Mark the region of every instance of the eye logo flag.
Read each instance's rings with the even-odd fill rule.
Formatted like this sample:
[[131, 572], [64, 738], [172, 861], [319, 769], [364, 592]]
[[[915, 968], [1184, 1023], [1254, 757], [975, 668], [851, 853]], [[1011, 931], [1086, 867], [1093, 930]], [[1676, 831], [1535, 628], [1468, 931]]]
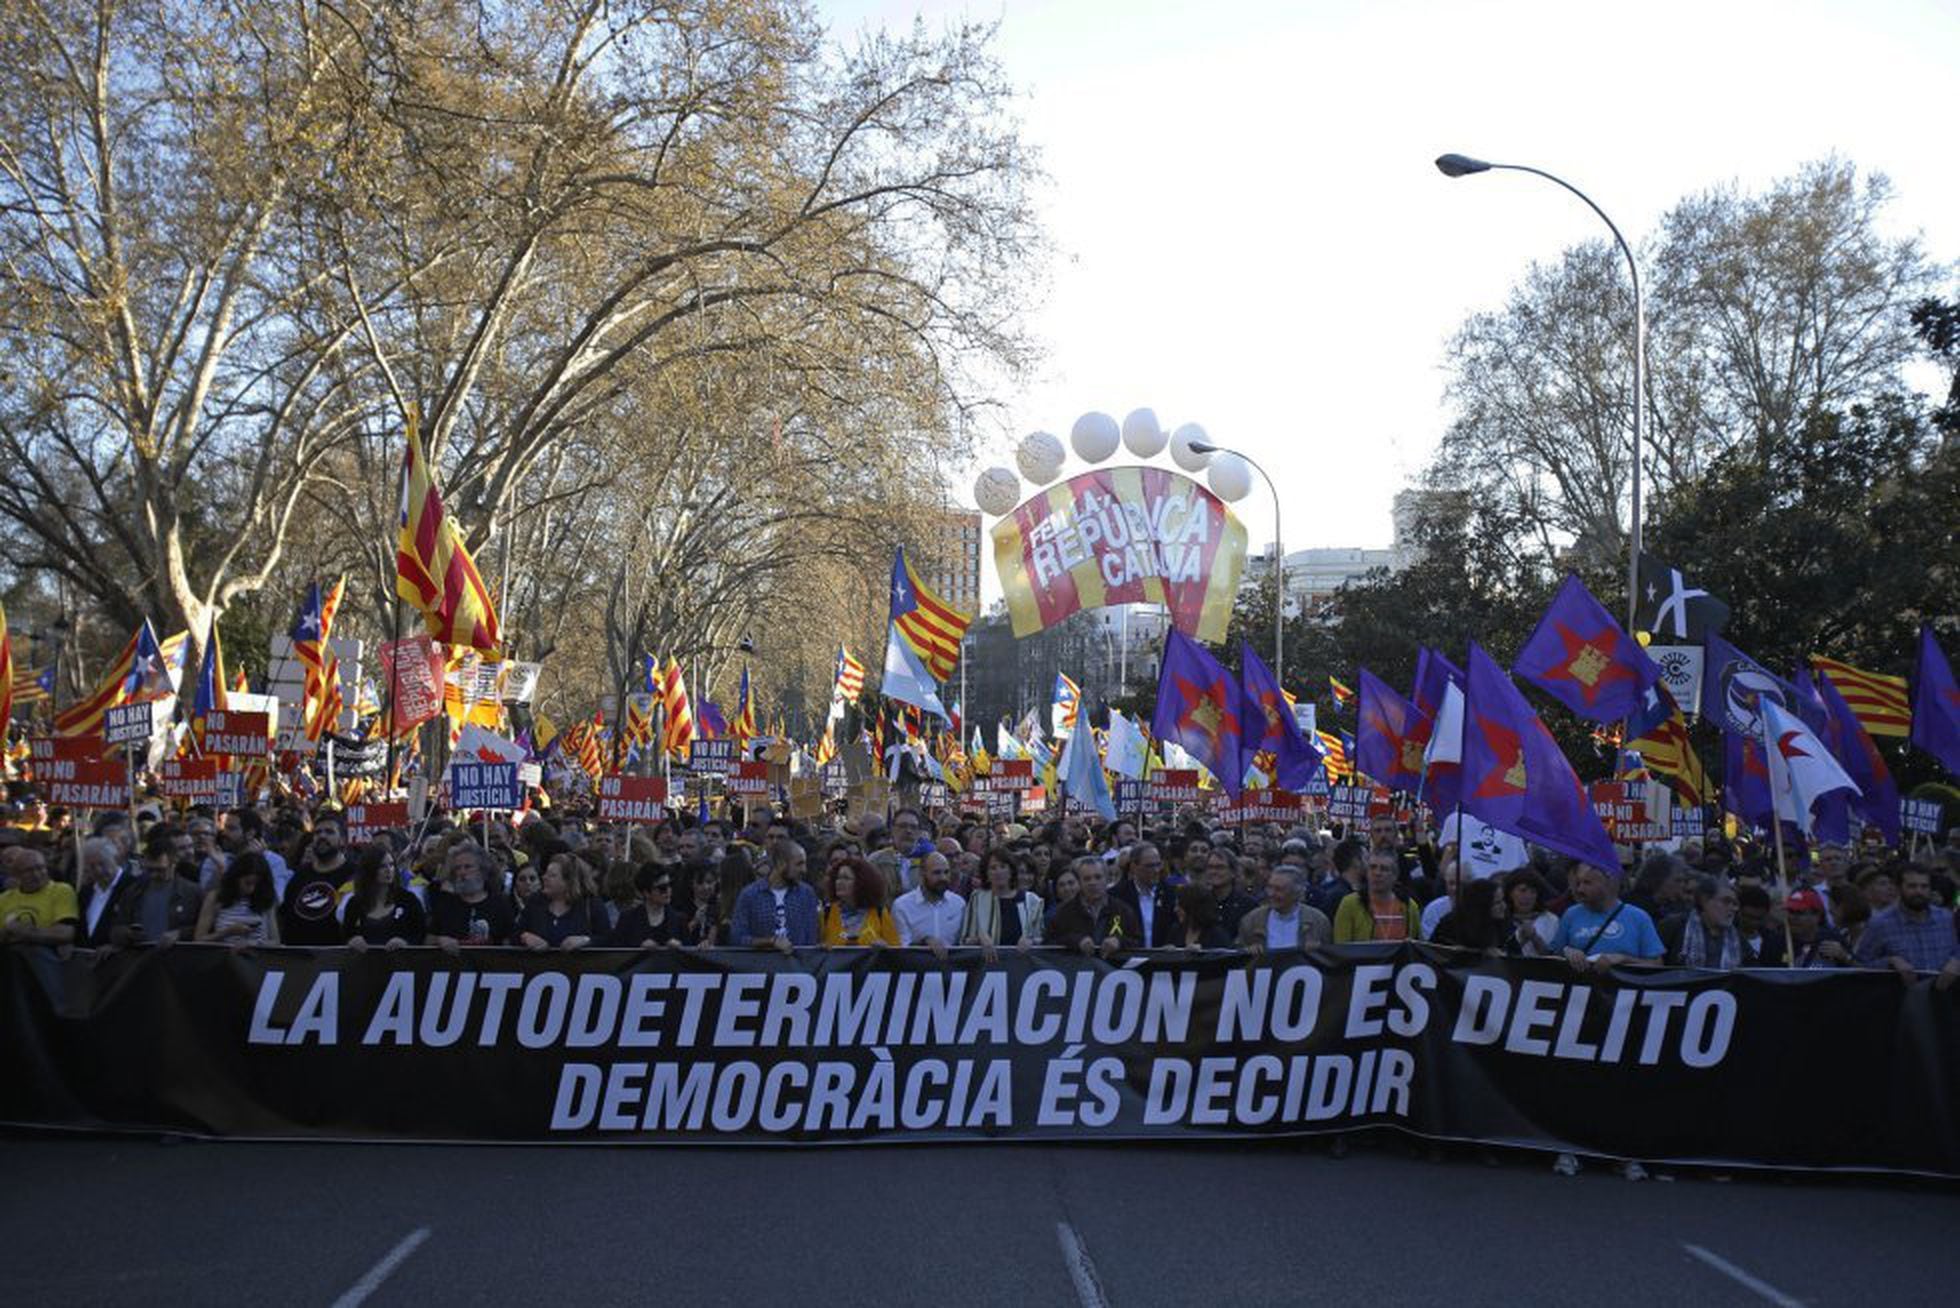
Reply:
[[1634, 618], [1636, 626], [1666, 641], [1692, 641], [1719, 633], [1730, 615], [1728, 606], [1705, 590], [1689, 586], [1679, 570], [1643, 552], [1638, 556], [1636, 571], [1637, 592]]
[[[902, 545], [895, 554], [890, 590], [890, 626], [904, 642], [911, 654], [936, 683], [947, 680], [956, 666], [964, 633], [973, 620], [971, 616], [947, 603], [926, 587], [908, 562]], [[932, 710], [945, 718], [943, 707]], [[888, 650], [887, 669], [893, 664]]]
[[1582, 786], [1548, 731], [1503, 670], [1474, 642], [1470, 647], [1465, 704], [1464, 754], [1459, 803], [1463, 812], [1508, 833], [1568, 855], [1617, 876], [1619, 858]]
[[1922, 626], [1914, 690], [1910, 743], [1935, 757], [1951, 774], [1960, 775], [1960, 692], [1951, 666], [1937, 642], [1930, 626]]
[[1636, 714], [1660, 676], [1660, 670], [1610, 616], [1574, 574], [1569, 573], [1514, 662], [1512, 673], [1556, 698], [1579, 716], [1595, 722], [1615, 722]]
[[1770, 700], [1763, 703], [1764, 724], [1771, 740], [1770, 759], [1771, 788], [1778, 817], [1795, 822], [1808, 836], [1813, 827], [1815, 806], [1821, 797], [1840, 791], [1857, 792], [1857, 786], [1832, 757], [1820, 739], [1802, 720]]
[[1424, 751], [1428, 736], [1429, 721], [1416, 707], [1365, 668], [1358, 669], [1359, 691], [1359, 712], [1353, 765], [1362, 773], [1392, 790], [1414, 792], [1421, 783]]
[[1272, 776], [1280, 788], [1302, 794], [1309, 786], [1314, 772], [1322, 766], [1320, 751], [1305, 738], [1273, 673], [1247, 644], [1242, 644], [1242, 702], [1246, 715], [1241, 750], [1241, 776], [1257, 754], [1269, 750], [1273, 756]]
[[1240, 688], [1222, 666], [1200, 645], [1173, 626], [1167, 634], [1156, 707], [1151, 728], [1154, 739], [1181, 745], [1194, 759], [1212, 773], [1235, 801], [1241, 792], [1243, 719]]
[[1870, 672], [1836, 660], [1813, 655], [1810, 662], [1848, 703], [1869, 736], [1909, 736], [1911, 717], [1907, 680], [1903, 677]]

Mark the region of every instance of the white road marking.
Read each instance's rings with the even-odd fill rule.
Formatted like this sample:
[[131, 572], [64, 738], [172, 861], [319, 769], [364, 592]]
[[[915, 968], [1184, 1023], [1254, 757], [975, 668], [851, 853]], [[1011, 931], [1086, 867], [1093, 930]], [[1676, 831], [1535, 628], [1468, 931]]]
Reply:
[[332, 1308], [356, 1308], [372, 1295], [405, 1259], [430, 1236], [430, 1228], [424, 1227], [412, 1231], [398, 1243], [358, 1281], [334, 1301]]
[[1683, 1242], [1682, 1247], [1692, 1256], [1768, 1301], [1782, 1308], [1804, 1308], [1802, 1301], [1785, 1293], [1717, 1254], [1696, 1244]]
[[1056, 1229], [1063, 1256], [1083, 1308], [1108, 1308], [1108, 1301], [1086, 1247], [1068, 1221], [1059, 1221]]

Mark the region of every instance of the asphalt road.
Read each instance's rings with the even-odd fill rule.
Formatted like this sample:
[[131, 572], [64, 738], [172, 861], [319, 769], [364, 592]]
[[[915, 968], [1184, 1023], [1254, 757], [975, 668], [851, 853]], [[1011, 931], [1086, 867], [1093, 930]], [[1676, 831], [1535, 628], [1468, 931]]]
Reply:
[[2, 1297], [8, 1304], [254, 1303], [342, 1305], [721, 1303], [1131, 1306], [1169, 1304], [1425, 1304], [1942, 1305], [1954, 1303], [1951, 1250], [1960, 1222], [1960, 1189], [1926, 1183], [1765, 1177], [1628, 1182], [1599, 1167], [1570, 1180], [1552, 1175], [1544, 1157], [1514, 1153], [1487, 1167], [1466, 1150], [1423, 1162], [1399, 1136], [1373, 1137], [1339, 1160], [1318, 1145], [928, 1146], [780, 1150], [227, 1144], [14, 1136], [0, 1139], [0, 1227], [11, 1237]]

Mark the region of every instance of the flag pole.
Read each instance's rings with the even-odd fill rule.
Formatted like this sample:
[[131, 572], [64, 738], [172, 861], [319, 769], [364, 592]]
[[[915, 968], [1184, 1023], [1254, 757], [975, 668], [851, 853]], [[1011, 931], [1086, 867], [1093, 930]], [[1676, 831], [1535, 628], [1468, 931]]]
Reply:
[[[1787, 902], [1790, 893], [1781, 815], [1776, 786], [1776, 766], [1773, 754], [1774, 745], [1770, 738], [1767, 713], [1763, 712], [1759, 696], [1757, 716], [1765, 750], [1765, 770], [1768, 774], [1772, 803], [1770, 816], [1778, 868], [1778, 899]], [[1786, 910], [1783, 916], [1786, 945], [1786, 965], [1795, 955], [1793, 935]]]

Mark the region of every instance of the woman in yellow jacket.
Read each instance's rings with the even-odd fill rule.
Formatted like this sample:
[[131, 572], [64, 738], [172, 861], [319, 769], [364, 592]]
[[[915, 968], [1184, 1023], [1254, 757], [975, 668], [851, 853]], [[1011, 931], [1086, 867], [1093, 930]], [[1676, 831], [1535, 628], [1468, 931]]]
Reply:
[[829, 872], [825, 909], [820, 920], [820, 942], [824, 947], [897, 946], [899, 941], [895, 924], [887, 908], [884, 881], [875, 867], [859, 857], [849, 857], [835, 864]]
[[1334, 943], [1411, 940], [1420, 939], [1420, 912], [1416, 905], [1397, 892], [1398, 868], [1393, 854], [1376, 851], [1367, 856], [1365, 887], [1340, 900], [1334, 919]]

